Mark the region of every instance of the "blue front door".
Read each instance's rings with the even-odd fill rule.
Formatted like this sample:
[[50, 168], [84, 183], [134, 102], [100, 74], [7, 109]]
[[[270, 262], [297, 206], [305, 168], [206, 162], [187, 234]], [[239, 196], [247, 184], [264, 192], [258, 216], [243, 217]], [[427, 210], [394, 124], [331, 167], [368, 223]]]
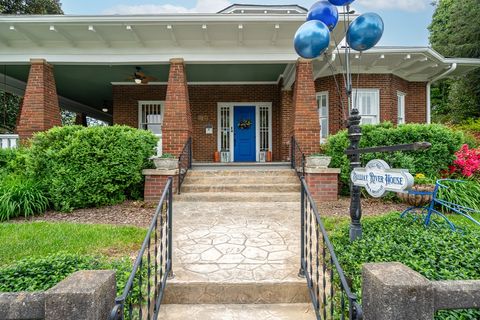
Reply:
[[256, 140], [255, 117], [255, 106], [234, 106], [234, 162], [256, 162]]

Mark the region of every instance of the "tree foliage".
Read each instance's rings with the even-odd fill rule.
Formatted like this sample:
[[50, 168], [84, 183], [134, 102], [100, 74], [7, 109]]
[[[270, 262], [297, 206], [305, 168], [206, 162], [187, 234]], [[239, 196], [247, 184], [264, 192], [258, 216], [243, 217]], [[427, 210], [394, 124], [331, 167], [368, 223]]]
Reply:
[[0, 0], [0, 12], [3, 14], [63, 14], [63, 10], [61, 8], [61, 4], [59, 0]]
[[[439, 0], [436, 4], [436, 9], [430, 27], [430, 40], [432, 47], [446, 57], [480, 58], [480, 23], [480, 7], [477, 0], [466, 0], [462, 1], [452, 0]], [[466, 119], [480, 117], [480, 70], [476, 70], [466, 75], [452, 81], [446, 80], [434, 85], [432, 89], [433, 114], [437, 120], [448, 122], [460, 122]]]
[[[60, 1], [58, 0], [0, 0], [0, 14], [63, 14]], [[21, 100], [21, 98], [0, 88], [0, 133], [9, 132], [13, 132], [16, 126], [16, 121], [19, 111]]]

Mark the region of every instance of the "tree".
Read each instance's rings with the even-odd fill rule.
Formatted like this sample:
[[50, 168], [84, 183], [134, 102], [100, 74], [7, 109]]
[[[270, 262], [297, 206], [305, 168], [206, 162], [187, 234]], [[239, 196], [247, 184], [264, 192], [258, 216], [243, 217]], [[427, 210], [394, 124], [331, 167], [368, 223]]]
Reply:
[[59, 0], [0, 0], [0, 12], [3, 14], [64, 14], [61, 8], [61, 4]]
[[[436, 4], [436, 9], [431, 23], [429, 27], [430, 33], [430, 42], [433, 48], [444, 56], [451, 57], [480, 58], [480, 23], [480, 7], [477, 0], [466, 0], [462, 1], [454, 0], [439, 0]], [[480, 117], [480, 70], [476, 70], [466, 75], [452, 81], [443, 81], [434, 85], [432, 90], [433, 114], [438, 119], [442, 119], [453, 122], [460, 122], [469, 118], [476, 118]]]
[[[0, 14], [63, 14], [59, 0], [0, 0]], [[3, 88], [0, 88], [0, 133], [7, 132], [13, 132], [16, 126], [16, 120], [18, 115], [21, 98], [11, 93], [4, 92]]]

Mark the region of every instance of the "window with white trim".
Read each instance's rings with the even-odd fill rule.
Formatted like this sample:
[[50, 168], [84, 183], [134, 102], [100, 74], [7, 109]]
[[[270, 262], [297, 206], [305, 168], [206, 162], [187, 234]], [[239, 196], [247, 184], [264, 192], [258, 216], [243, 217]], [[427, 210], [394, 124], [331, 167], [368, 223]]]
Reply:
[[353, 105], [356, 105], [358, 109], [361, 116], [361, 124], [379, 124], [379, 112], [380, 106], [379, 89], [353, 89], [352, 96], [353, 101]]
[[397, 107], [398, 113], [397, 120], [397, 124], [404, 124], [405, 122], [405, 98], [406, 94], [402, 92], [397, 92]]
[[164, 101], [138, 101], [138, 111], [139, 127], [140, 129], [149, 130], [157, 136], [161, 135], [162, 131], [164, 105]]
[[317, 93], [317, 105], [319, 114], [320, 132], [320, 143], [325, 143], [329, 133], [329, 123], [328, 118], [329, 114], [328, 110], [329, 106], [328, 101], [328, 91], [324, 91], [326, 92], [321, 92]]

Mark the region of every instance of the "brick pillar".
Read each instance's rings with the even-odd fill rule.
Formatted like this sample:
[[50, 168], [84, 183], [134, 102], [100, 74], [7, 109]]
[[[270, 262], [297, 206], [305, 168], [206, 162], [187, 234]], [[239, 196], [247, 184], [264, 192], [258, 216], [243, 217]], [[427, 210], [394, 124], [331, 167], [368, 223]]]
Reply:
[[31, 138], [34, 132], [45, 131], [55, 126], [61, 126], [61, 117], [53, 70], [52, 66], [42, 59], [32, 59], [28, 80], [18, 122], [17, 131], [20, 137], [21, 141]]
[[299, 58], [296, 67], [296, 77], [294, 87], [293, 101], [294, 111], [294, 115], [293, 134], [305, 154], [308, 155], [319, 151], [320, 141], [320, 127], [317, 107], [315, 85], [313, 77], [313, 68], [312, 61]]
[[179, 156], [187, 140], [192, 134], [192, 123], [187, 81], [184, 60], [179, 58], [170, 59], [170, 69], [166, 97], [162, 131], [163, 145], [163, 152], [172, 154], [175, 156]]
[[75, 121], [75, 125], [80, 125], [86, 127], [87, 127], [87, 117], [85, 113], [77, 113], [76, 116]]
[[281, 134], [281, 157], [282, 161], [290, 161], [290, 149], [291, 137], [293, 134], [293, 114], [294, 116], [293, 107], [293, 90], [281, 90], [280, 95], [281, 122], [282, 133]]

